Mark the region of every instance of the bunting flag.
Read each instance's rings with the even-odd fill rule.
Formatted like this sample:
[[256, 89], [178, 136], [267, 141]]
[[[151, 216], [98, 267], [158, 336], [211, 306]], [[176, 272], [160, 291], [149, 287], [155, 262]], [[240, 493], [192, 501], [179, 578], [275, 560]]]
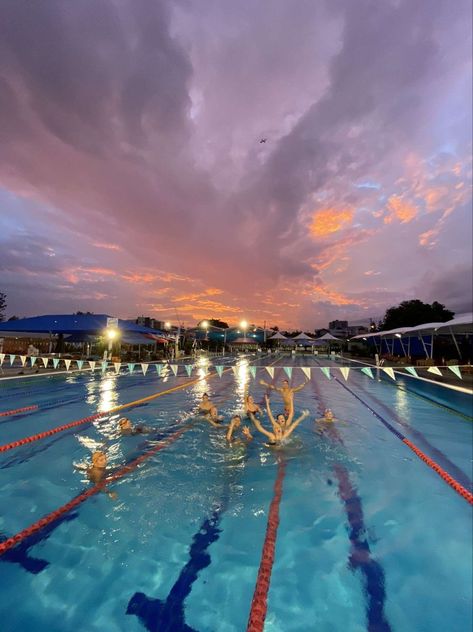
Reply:
[[449, 365], [448, 368], [450, 370], [458, 377], [461, 379], [462, 379], [461, 371], [457, 365]]
[[427, 371], [433, 374], [442, 376], [442, 374], [439, 368], [435, 366], [432, 366], [428, 368]]
[[30, 362], [32, 368], [35, 365], [37, 358], [36, 356], [30, 356]]
[[395, 376], [393, 368], [389, 367], [381, 367], [384, 372], [388, 375], [394, 380], [396, 379]]
[[178, 369], [178, 365], [170, 365], [170, 367], [175, 377], [177, 375]]
[[274, 379], [274, 367], [271, 367], [267, 366], [265, 367], [271, 378]]
[[405, 369], [407, 372], [415, 377], [419, 377], [418, 376], [416, 369], [413, 367], [405, 367]]
[[215, 367], [217, 373], [219, 377], [222, 377], [223, 371], [223, 366], [217, 365]]
[[325, 376], [329, 379], [331, 379], [330, 371], [329, 367], [321, 367], [321, 370]]
[[[76, 361], [78, 369], [81, 371], [83, 367], [84, 361], [82, 360], [78, 360]], [[53, 361], [54, 363], [54, 360]]]
[[120, 371], [121, 366], [121, 362], [114, 362], [115, 373], [118, 374]]
[[96, 362], [94, 361], [89, 361], [89, 365], [92, 372], [94, 372], [96, 364]]
[[254, 366], [250, 366], [249, 369], [250, 373], [253, 378], [255, 378], [256, 374], [256, 367]]
[[141, 367], [143, 375], [145, 376], [147, 372], [149, 365], [148, 363], [141, 363]]
[[70, 359], [69, 359], [65, 359], [64, 361], [65, 363], [66, 369], [68, 372], [70, 367], [71, 361]]
[[136, 363], [128, 363], [128, 370], [131, 375], [134, 372], [135, 364]]
[[15, 356], [16, 357], [14, 354], [10, 354], [9, 356], [10, 362], [10, 366], [12, 366], [15, 360]]
[[185, 365], [185, 369], [188, 377], [190, 377], [193, 369], [193, 366], [191, 365]]
[[[104, 374], [108, 366], [108, 362], [104, 360], [101, 364], [101, 372]], [[68, 369], [67, 365], [66, 368]]]
[[309, 367], [300, 367], [303, 372], [309, 381], [311, 378], [311, 368]]
[[0, 353], [0, 366], [2, 365], [5, 357], [5, 354], [4, 353]]
[[47, 368], [48, 363], [49, 359], [46, 357], [42, 357], [41, 359], [43, 363], [45, 369], [46, 368]]
[[348, 380], [348, 376], [350, 371], [350, 368], [348, 367], [340, 367], [340, 371], [342, 374], [346, 382]]
[[24, 367], [26, 362], [27, 356], [22, 355], [24, 356], [19, 356], [22, 367]]
[[163, 365], [161, 364], [157, 364], [155, 365], [158, 376], [160, 377], [163, 369]]
[[371, 368], [369, 367], [363, 367], [362, 369], [361, 367], [361, 372], [368, 376], [372, 379], [374, 379], [374, 376]]
[[60, 358], [53, 358], [52, 360], [54, 369], [56, 369], [58, 366], [60, 360], [58, 359]]
[[292, 367], [284, 367], [284, 370], [289, 379], [293, 378], [292, 377], [292, 373], [293, 369]]

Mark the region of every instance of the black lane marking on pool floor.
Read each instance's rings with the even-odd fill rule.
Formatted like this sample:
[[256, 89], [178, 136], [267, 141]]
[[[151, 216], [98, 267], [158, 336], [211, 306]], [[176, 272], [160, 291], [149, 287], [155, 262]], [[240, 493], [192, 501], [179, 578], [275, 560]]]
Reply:
[[[231, 470], [232, 476], [226, 474], [222, 495], [214, 504], [210, 516], [205, 518], [192, 539], [192, 543], [189, 550], [189, 558], [164, 601], [157, 598], [149, 597], [141, 592], [136, 592], [129, 601], [126, 614], [137, 616], [148, 632], [198, 632], [192, 628], [185, 623], [185, 601], [191, 592], [193, 584], [198, 578], [200, 571], [210, 566], [212, 560], [208, 550], [211, 545], [219, 539], [221, 531], [220, 522], [230, 502], [231, 488], [238, 480], [239, 468], [237, 472]], [[244, 461], [246, 465], [248, 458], [248, 452], [245, 452]]]
[[[349, 566], [352, 571], [359, 569], [363, 576], [365, 589], [366, 609], [366, 614], [369, 632], [391, 632], [392, 628], [386, 618], [384, 608], [386, 599], [385, 574], [382, 566], [377, 560], [373, 559], [367, 536], [368, 531], [364, 521], [364, 515], [362, 501], [357, 491], [356, 486], [352, 483], [348, 470], [340, 464], [336, 464], [333, 469], [338, 482], [338, 495], [342, 500], [349, 527], [349, 538], [351, 545], [351, 551], [349, 561]], [[323, 433], [346, 448], [342, 438], [332, 422]], [[319, 402], [323, 404], [323, 398], [318, 388], [317, 380], [312, 381], [314, 391]]]
[[[39, 543], [47, 540], [55, 529], [65, 522], [71, 521], [78, 517], [78, 512], [72, 512], [59, 518], [17, 545], [17, 546], [9, 550], [0, 557], [0, 562], [16, 563], [20, 565], [24, 570], [33, 574], [37, 574], [44, 570], [50, 563], [49, 561], [29, 556], [29, 549]], [[10, 537], [0, 532], [0, 543], [6, 540]]]

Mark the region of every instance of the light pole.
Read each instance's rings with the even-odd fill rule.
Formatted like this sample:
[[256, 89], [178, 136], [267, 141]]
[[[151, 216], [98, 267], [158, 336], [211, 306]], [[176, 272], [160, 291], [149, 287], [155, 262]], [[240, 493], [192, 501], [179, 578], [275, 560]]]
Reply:
[[108, 340], [108, 356], [111, 360], [112, 355], [113, 343], [115, 339], [116, 339], [118, 335], [118, 331], [114, 328], [113, 328], [108, 327], [106, 331], [106, 336]]
[[201, 326], [205, 331], [205, 340], [208, 341], [208, 336], [209, 322], [206, 320], [205, 320], [201, 322]]

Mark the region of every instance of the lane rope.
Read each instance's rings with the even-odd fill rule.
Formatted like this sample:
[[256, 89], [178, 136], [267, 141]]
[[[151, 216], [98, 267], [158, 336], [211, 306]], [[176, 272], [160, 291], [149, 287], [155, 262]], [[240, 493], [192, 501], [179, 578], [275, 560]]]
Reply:
[[11, 416], [27, 412], [34, 411], [39, 409], [39, 405], [33, 405], [25, 407], [0, 412], [0, 417], [4, 417]]
[[265, 539], [263, 545], [261, 558], [247, 626], [247, 632], [262, 632], [264, 628], [264, 624], [267, 611], [267, 600], [270, 584], [272, 569], [274, 563], [277, 534], [279, 523], [279, 509], [282, 496], [283, 486], [283, 482], [286, 470], [286, 464], [284, 458], [279, 458], [278, 464], [277, 474], [274, 485], [274, 491], [269, 511]]
[[[153, 400], [164, 395], [186, 388], [201, 381], [215, 377], [217, 374], [206, 374], [206, 375], [154, 394], [128, 403], [113, 407], [107, 411], [96, 413], [87, 417], [62, 425], [46, 431], [5, 444], [0, 446], [0, 452], [5, 452], [19, 447], [54, 435], [60, 432], [92, 422], [98, 419], [131, 407], [134, 407]], [[231, 367], [223, 370], [222, 374], [231, 370]]]
[[391, 424], [372, 408], [361, 398], [337, 378], [334, 378], [340, 385], [349, 392], [359, 401], [389, 430], [406, 445], [424, 462], [430, 467], [451, 487], [471, 505], [473, 505], [473, 494], [463, 486], [439, 465], [434, 460], [429, 457], [412, 442], [408, 439]]
[[143, 462], [155, 454], [173, 443], [185, 432], [192, 427], [189, 423], [188, 425], [176, 431], [157, 445], [146, 451], [138, 457], [120, 468], [114, 473], [99, 483], [77, 495], [72, 500], [38, 520], [15, 535], [0, 543], [0, 556], [29, 537], [34, 533], [45, 527], [73, 509], [92, 496], [103, 490], [107, 486], [128, 474], [139, 466]]

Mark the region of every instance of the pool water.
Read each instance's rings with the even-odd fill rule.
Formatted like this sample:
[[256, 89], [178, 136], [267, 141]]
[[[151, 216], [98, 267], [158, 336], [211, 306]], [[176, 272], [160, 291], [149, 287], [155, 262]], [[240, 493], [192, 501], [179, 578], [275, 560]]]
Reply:
[[[399, 385], [351, 371], [346, 383], [333, 360], [271, 355], [220, 358], [213, 363], [237, 367], [123, 412], [134, 422], [155, 428], [157, 435], [119, 437], [115, 429], [119, 414], [104, 414], [109, 408], [188, 382], [196, 376], [119, 375], [86, 373], [0, 382], [0, 411], [39, 404], [43, 407], [27, 414], [0, 418], [0, 445], [103, 411], [102, 419], [0, 454], [1, 538], [8, 538], [64, 504], [90, 485], [74, 464], [89, 462], [92, 450], [105, 449], [112, 471], [182, 429], [184, 433], [112, 485], [116, 501], [100, 492], [0, 557], [0, 616], [2, 631], [74, 632], [143, 632], [237, 632], [246, 630], [267, 527], [268, 514], [278, 471], [284, 468], [275, 554], [267, 603], [265, 632], [324, 631], [461, 632], [472, 628], [472, 507], [379, 421], [373, 411], [404, 435], [471, 491], [472, 448], [471, 397], [456, 392], [452, 398], [438, 386], [402, 380]], [[204, 392], [208, 392], [226, 419], [241, 408], [247, 387], [261, 405], [266, 390], [258, 380], [272, 381], [264, 366], [275, 367], [274, 385], [287, 376], [282, 367], [293, 366], [292, 382], [299, 385], [305, 378], [300, 366], [312, 367], [312, 381], [296, 395], [296, 415], [306, 408], [311, 412], [283, 451], [265, 447], [265, 438], [253, 430], [255, 439], [246, 446], [227, 447], [223, 431], [189, 415]], [[328, 406], [338, 421], [328, 426], [314, 423]], [[274, 412], [283, 411], [279, 395], [270, 393]], [[334, 367], [329, 381], [318, 368], [330, 364]], [[259, 367], [254, 380], [247, 371], [250, 363]]]

